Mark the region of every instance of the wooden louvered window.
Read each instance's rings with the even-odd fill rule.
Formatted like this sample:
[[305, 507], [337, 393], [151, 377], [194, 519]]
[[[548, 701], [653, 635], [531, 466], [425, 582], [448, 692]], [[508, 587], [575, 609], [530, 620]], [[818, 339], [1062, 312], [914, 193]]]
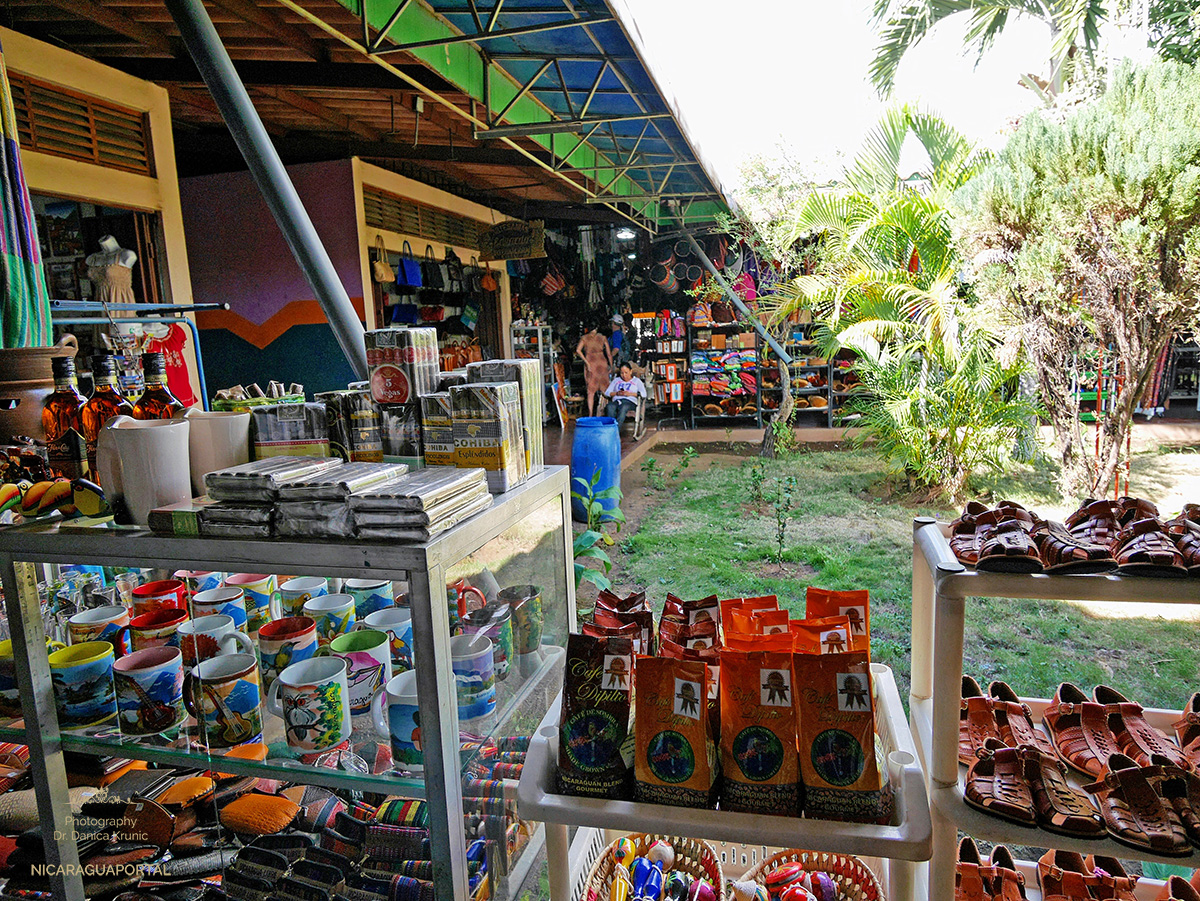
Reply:
[[[471, 249], [479, 247], [481, 232], [487, 227], [485, 223], [368, 186], [363, 187], [366, 225], [406, 235], [415, 236], [433, 243]], [[418, 256], [423, 252], [423, 248], [413, 248]]]
[[149, 175], [154, 175], [147, 114], [140, 111], [120, 106], [90, 95], [76, 92], [18, 73], [9, 71], [20, 144], [24, 149], [87, 162], [109, 168]]

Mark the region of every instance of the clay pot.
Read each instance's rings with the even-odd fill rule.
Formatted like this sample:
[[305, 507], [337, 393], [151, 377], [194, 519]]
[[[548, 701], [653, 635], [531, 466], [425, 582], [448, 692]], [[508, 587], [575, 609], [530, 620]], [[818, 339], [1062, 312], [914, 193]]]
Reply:
[[41, 415], [44, 399], [55, 390], [50, 362], [53, 357], [74, 357], [78, 351], [77, 339], [72, 335], [66, 333], [57, 345], [49, 347], [34, 347], [0, 350], [0, 442], [8, 443], [15, 435], [25, 435], [40, 439], [44, 438], [41, 422]]

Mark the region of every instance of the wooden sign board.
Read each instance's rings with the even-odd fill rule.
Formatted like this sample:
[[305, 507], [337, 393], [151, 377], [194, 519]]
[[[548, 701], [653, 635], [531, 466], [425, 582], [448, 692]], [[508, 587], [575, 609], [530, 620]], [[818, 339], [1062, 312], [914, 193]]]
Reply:
[[483, 262], [497, 260], [545, 258], [544, 239], [544, 223], [541, 219], [528, 222], [517, 220], [508, 220], [492, 226], [480, 233], [479, 260]]

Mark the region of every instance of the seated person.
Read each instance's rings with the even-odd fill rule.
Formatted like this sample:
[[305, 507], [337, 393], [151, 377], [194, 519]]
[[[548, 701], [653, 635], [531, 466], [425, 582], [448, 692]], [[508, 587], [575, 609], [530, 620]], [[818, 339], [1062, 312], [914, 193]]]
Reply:
[[631, 364], [624, 363], [620, 366], [618, 376], [613, 379], [604, 393], [609, 400], [606, 414], [615, 418], [619, 429], [630, 411], [636, 410], [638, 397], [646, 398], [646, 387], [640, 378], [633, 376]]

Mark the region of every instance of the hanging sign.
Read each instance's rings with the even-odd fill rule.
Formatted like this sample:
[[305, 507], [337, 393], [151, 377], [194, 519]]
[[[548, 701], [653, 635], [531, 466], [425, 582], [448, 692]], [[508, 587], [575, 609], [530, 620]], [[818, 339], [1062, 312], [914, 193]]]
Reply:
[[484, 261], [537, 258], [546, 256], [544, 245], [544, 223], [541, 219], [528, 222], [517, 220], [508, 220], [492, 226], [481, 232], [479, 248], [479, 260]]

